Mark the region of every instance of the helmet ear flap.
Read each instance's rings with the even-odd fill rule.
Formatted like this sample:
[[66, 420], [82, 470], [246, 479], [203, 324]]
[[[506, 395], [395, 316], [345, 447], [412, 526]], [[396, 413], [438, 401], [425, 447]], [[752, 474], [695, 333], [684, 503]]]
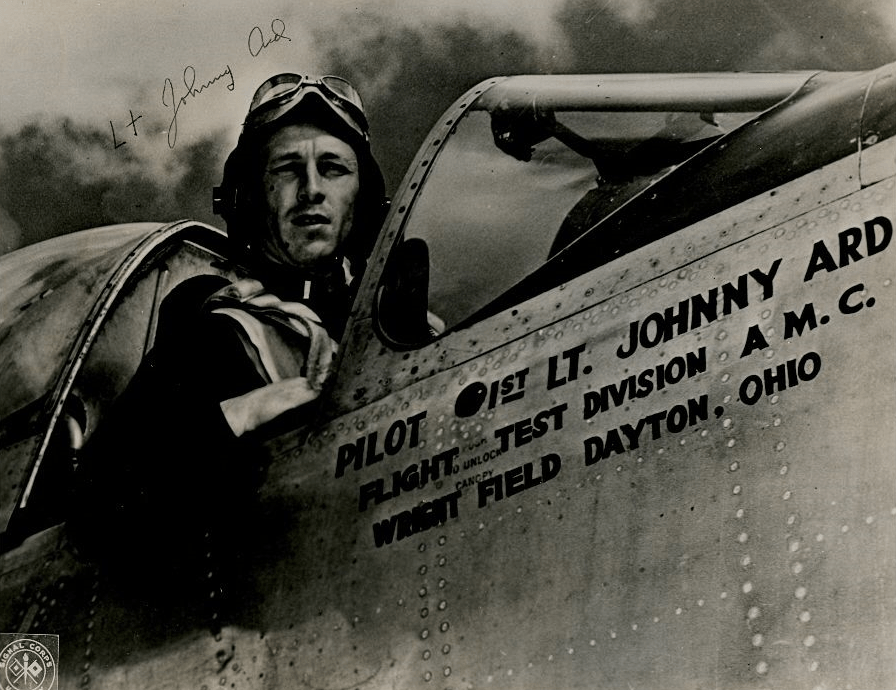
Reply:
[[228, 156], [224, 165], [221, 184], [213, 187], [212, 200], [214, 213], [222, 217], [226, 224], [228, 237], [242, 260], [250, 259], [252, 248], [248, 221], [251, 214], [250, 194], [247, 185], [249, 174], [249, 158], [246, 145], [241, 141]]

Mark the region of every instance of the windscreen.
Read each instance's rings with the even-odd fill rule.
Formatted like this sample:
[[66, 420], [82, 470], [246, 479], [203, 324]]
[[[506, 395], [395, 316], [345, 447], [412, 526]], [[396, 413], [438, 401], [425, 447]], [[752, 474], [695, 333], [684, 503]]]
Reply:
[[754, 117], [756, 112], [633, 111], [494, 106], [469, 110], [457, 124], [416, 199], [404, 229], [404, 240], [422, 240], [429, 252], [428, 309], [441, 332], [461, 324], [600, 221], [673, 168], [726, 133]]

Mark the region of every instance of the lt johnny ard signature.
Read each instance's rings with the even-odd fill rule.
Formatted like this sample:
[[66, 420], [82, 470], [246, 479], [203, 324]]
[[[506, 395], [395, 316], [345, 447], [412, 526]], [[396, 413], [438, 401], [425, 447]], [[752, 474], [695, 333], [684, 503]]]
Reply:
[[[195, 68], [190, 64], [183, 69], [183, 83], [186, 90], [185, 94], [178, 97], [176, 93], [174, 84], [170, 78], [166, 78], [163, 85], [162, 102], [165, 107], [171, 108], [172, 114], [167, 133], [168, 146], [173, 149], [177, 140], [178, 127], [177, 118], [179, 110], [186, 104], [190, 98], [195, 98], [205, 90], [220, 80], [225, 79], [224, 83], [228, 91], [234, 91], [235, 85], [235, 79], [229, 63], [222, 72], [197, 86], [197, 77]], [[251, 29], [248, 38], [248, 49], [250, 54], [255, 57], [271, 44], [281, 40], [292, 41], [290, 37], [286, 35], [286, 25], [281, 19], [276, 18], [271, 21], [272, 38], [266, 39], [264, 33], [260, 27], [256, 26]]]
[[272, 43], [282, 40], [291, 41], [292, 39], [285, 34], [286, 30], [286, 25], [281, 19], [276, 18], [271, 21], [271, 31], [273, 35], [269, 40], [265, 40], [264, 34], [261, 28], [257, 26], [253, 27], [249, 34], [248, 41], [248, 51], [253, 57], [257, 57], [260, 53]]
[[183, 71], [183, 80], [187, 93], [177, 99], [174, 86], [170, 78], [166, 78], [163, 86], [162, 101], [164, 106], [172, 108], [172, 118], [169, 124], [167, 136], [169, 148], [174, 148], [177, 138], [177, 116], [180, 108], [187, 104], [189, 98], [195, 98], [206, 89], [225, 77], [229, 77], [229, 83], [225, 83], [228, 90], [232, 92], [235, 87], [235, 80], [231, 69], [228, 64], [224, 71], [211, 79], [196, 87], [196, 69], [189, 64]]

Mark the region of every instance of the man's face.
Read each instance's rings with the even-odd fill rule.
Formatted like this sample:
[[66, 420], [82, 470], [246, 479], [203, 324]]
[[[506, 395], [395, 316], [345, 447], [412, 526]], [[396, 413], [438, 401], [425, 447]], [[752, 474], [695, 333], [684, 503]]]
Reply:
[[359, 166], [356, 154], [349, 144], [314, 125], [297, 124], [285, 126], [273, 134], [265, 146], [263, 179], [266, 203], [266, 221], [270, 230], [285, 252], [300, 266], [312, 269], [322, 260], [334, 254], [351, 228], [355, 201], [359, 188]]

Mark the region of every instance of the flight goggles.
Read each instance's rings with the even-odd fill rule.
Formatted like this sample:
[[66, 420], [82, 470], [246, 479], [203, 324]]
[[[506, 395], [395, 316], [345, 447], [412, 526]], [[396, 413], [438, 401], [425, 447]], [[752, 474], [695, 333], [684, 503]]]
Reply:
[[276, 120], [296, 106], [309, 94], [315, 93], [354, 130], [360, 134], [365, 140], [369, 140], [368, 125], [360, 95], [348, 81], [336, 76], [304, 76], [292, 73], [284, 73], [269, 78], [255, 92], [243, 127], [253, 129]]

